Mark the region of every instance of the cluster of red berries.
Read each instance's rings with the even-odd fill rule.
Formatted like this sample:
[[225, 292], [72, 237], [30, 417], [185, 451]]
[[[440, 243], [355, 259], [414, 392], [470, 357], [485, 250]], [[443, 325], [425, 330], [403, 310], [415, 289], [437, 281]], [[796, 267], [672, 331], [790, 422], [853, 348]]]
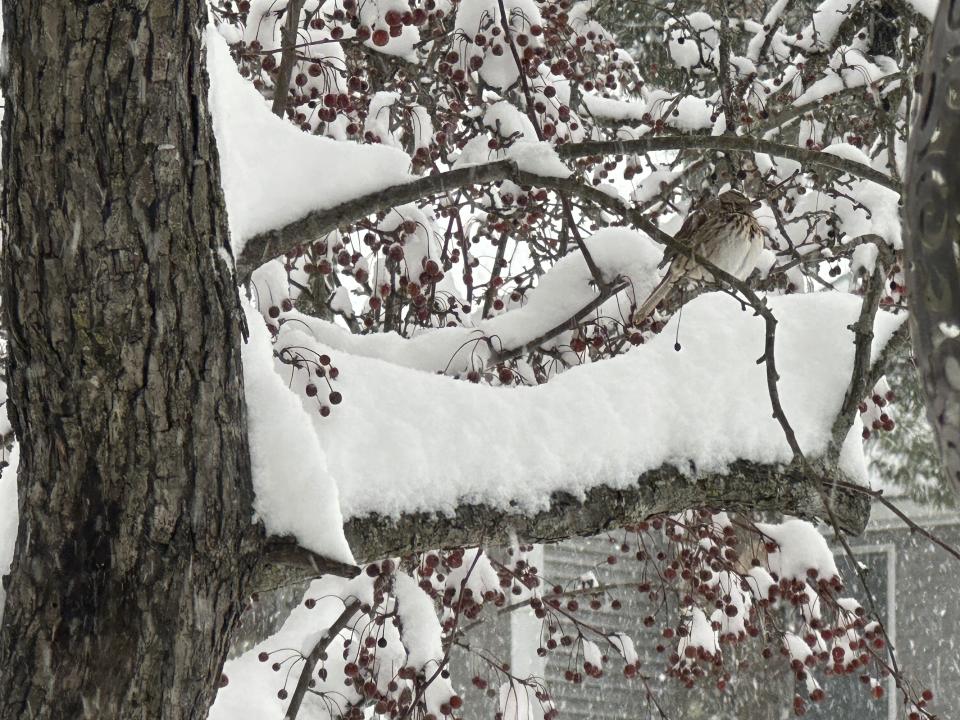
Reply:
[[864, 427], [862, 433], [863, 440], [869, 439], [873, 432], [885, 431], [892, 432], [896, 426], [895, 422], [889, 413], [888, 404], [895, 400], [895, 393], [887, 388], [883, 393], [875, 392], [868, 398], [859, 403], [858, 408]]

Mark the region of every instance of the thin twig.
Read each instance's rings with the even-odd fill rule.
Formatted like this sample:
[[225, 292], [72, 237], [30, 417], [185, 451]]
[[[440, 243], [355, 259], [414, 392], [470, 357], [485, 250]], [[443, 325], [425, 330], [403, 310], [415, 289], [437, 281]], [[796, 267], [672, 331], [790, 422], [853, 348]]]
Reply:
[[[527, 76], [513, 37], [512, 30], [507, 18], [504, 0], [498, 0], [500, 14], [501, 26], [506, 38], [516, 65], [521, 86], [524, 95], [527, 114], [539, 141], [543, 142], [545, 137], [535, 111], [533, 99]], [[602, 274], [585, 245], [577, 227], [569, 199], [563, 192], [558, 192], [566, 221], [596, 284], [602, 291], [605, 286]]]
[[501, 362], [505, 360], [524, 355], [535, 350], [543, 344], [564, 332], [577, 326], [581, 320], [595, 310], [607, 300], [628, 287], [627, 281], [621, 281], [601, 289], [600, 293], [589, 303], [576, 312], [572, 317], [559, 324], [537, 337], [518, 347], [506, 349], [497, 355], [496, 362]]
[[282, 42], [282, 55], [275, 86], [272, 108], [272, 112], [279, 117], [283, 117], [287, 105], [289, 89], [293, 69], [297, 61], [296, 42], [298, 34], [300, 14], [306, 0], [290, 0], [286, 10], [287, 15], [285, 24], [281, 32]]
[[923, 536], [958, 560], [960, 560], [960, 551], [921, 526], [890, 500], [885, 497], [882, 489], [874, 490], [858, 484], [842, 481], [836, 481], [837, 485], [869, 497], [879, 502], [901, 520], [910, 530]]
[[860, 402], [869, 389], [867, 384], [870, 365], [874, 325], [884, 287], [885, 270], [878, 259], [872, 274], [865, 282], [864, 295], [858, 320], [847, 328], [854, 333], [855, 350], [850, 382], [839, 413], [834, 421], [831, 432], [831, 445], [827, 456], [833, 460], [838, 458], [843, 442], [853, 423]]
[[881, 621], [874, 596], [867, 583], [866, 577], [847, 540], [834, 513], [832, 505], [822, 484], [817, 483], [817, 487], [821, 495], [822, 501], [834, 530], [835, 535], [843, 548], [852, 565], [867, 599], [872, 614], [885, 641], [892, 670], [892, 675], [896, 685], [907, 698], [908, 690], [903, 684], [903, 679], [900, 672], [896, 657], [895, 649], [886, 630], [885, 624]]
[[313, 672], [321, 655], [337, 635], [344, 629], [360, 608], [362, 603], [358, 600], [354, 600], [346, 606], [337, 619], [327, 631], [317, 642], [305, 660], [304, 666], [284, 717], [288, 720], [296, 720], [304, 697], [308, 689]]

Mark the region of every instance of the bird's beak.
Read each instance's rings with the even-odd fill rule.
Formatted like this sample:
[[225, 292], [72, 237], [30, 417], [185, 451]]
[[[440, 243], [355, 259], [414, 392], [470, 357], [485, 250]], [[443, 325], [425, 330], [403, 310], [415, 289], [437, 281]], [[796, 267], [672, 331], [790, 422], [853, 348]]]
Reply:
[[760, 208], [761, 206], [761, 202], [757, 200], [755, 200], [750, 203], [750, 209], [752, 210], [756, 210]]

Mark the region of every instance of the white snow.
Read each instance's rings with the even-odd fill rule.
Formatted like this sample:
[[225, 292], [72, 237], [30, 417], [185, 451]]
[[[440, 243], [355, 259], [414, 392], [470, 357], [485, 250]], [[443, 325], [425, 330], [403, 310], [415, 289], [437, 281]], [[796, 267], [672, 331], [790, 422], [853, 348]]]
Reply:
[[879, 248], [874, 242], [866, 242], [855, 247], [851, 256], [850, 265], [850, 271], [851, 275], [856, 276], [861, 270], [868, 274], [872, 274], [879, 254]]
[[337, 313], [340, 313], [346, 316], [353, 316], [353, 308], [350, 299], [350, 295], [346, 288], [341, 286], [337, 288], [329, 304], [331, 310]]
[[424, 670], [428, 675], [433, 673], [444, 655], [441, 637], [442, 631], [433, 602], [412, 577], [404, 573], [397, 573], [394, 578], [394, 592], [397, 604], [397, 612], [403, 628], [402, 639], [408, 653], [408, 664], [418, 670]]
[[617, 632], [607, 637], [613, 646], [614, 645], [626, 664], [636, 664], [639, 659], [634, 643], [631, 637], [625, 633], [621, 632]]
[[[278, 342], [328, 352], [341, 371], [338, 383], [345, 400], [328, 419], [310, 411], [330, 473], [338, 484], [344, 516], [353, 517], [372, 512], [395, 514], [420, 510], [450, 512], [462, 502], [483, 502], [521, 512], [547, 508], [551, 492], [564, 489], [578, 495], [598, 483], [624, 488], [641, 473], [668, 463], [689, 471], [692, 464], [701, 472], [721, 471], [738, 458], [764, 463], [787, 462], [792, 456], [778, 424], [772, 419], [764, 367], [755, 362], [763, 350], [764, 323], [723, 293], [709, 293], [685, 306], [680, 330], [681, 352], [674, 351], [675, 317], [660, 336], [618, 358], [573, 369], [543, 386], [505, 389], [459, 382], [435, 374], [462, 344], [459, 330], [446, 358], [436, 353], [444, 344], [445, 329], [422, 337], [435, 338], [419, 358], [415, 341], [351, 336], [343, 349], [320, 341], [299, 322], [284, 325]], [[824, 452], [851, 373], [854, 345], [848, 326], [859, 315], [860, 299], [843, 293], [827, 293], [768, 298], [778, 320], [777, 351], [780, 398], [804, 452], [811, 458]], [[903, 319], [881, 311], [875, 328], [875, 355]], [[848, 452], [842, 466], [855, 479], [865, 480], [862, 452]], [[316, 320], [311, 325], [326, 342], [348, 340], [345, 333], [322, 331], [327, 325]], [[398, 362], [433, 372], [403, 368]], [[521, 468], [524, 482], [514, 481]]]
[[876, 62], [872, 62], [866, 58], [863, 52], [843, 45], [833, 55], [829, 69], [825, 70], [824, 75], [812, 84], [792, 102], [793, 106], [798, 107], [820, 101], [827, 95], [844, 89], [869, 85], [897, 72], [899, 68], [894, 61], [888, 58], [876, 58]]
[[[305, 316], [297, 316], [300, 322], [284, 327], [285, 334], [305, 324], [316, 339], [332, 348], [356, 355], [386, 359], [395, 364], [427, 371], [463, 372], [490, 358], [491, 350], [516, 349], [569, 319], [575, 312], [595, 299], [597, 292], [591, 285], [592, 278], [580, 252], [573, 252], [556, 263], [535, 288], [527, 294], [527, 301], [523, 306], [480, 323], [474, 328], [449, 328], [420, 334], [408, 340], [394, 333], [357, 336], [336, 325]], [[608, 282], [619, 276], [630, 280], [632, 286], [623, 295], [633, 294], [644, 298], [657, 281], [656, 270], [663, 251], [642, 233], [622, 228], [607, 228], [584, 240], [588, 251]]]
[[335, 481], [328, 470], [317, 437], [312, 431], [307, 413], [296, 396], [287, 390], [286, 384], [274, 367], [271, 342], [267, 328], [260, 315], [248, 306], [246, 314], [250, 338], [242, 349], [246, 400], [248, 411], [248, 429], [255, 494], [254, 509], [270, 535], [295, 535], [301, 545], [327, 558], [352, 563], [353, 559], [343, 533]]
[[777, 584], [773, 579], [766, 568], [760, 566], [750, 567], [745, 576], [746, 582], [755, 600], [759, 601], [768, 599], [770, 588]]
[[934, 22], [939, 5], [939, 0], [907, 0], [913, 9], [932, 23]]
[[816, 570], [818, 578], [829, 579], [839, 575], [833, 554], [824, 537], [810, 522], [797, 519], [790, 519], [780, 524], [774, 525], [758, 523], [757, 528], [778, 543], [778, 549], [768, 554], [768, 567], [782, 579], [806, 580], [808, 569]]
[[234, 256], [239, 255], [246, 240], [255, 235], [290, 223], [314, 211], [330, 207], [365, 194], [415, 179], [409, 173], [410, 159], [403, 151], [390, 147], [343, 142], [304, 133], [287, 120], [274, 116], [257, 90], [239, 74], [224, 38], [211, 25], [206, 34], [208, 71], [210, 75], [210, 106], [220, 159], [223, 189], [227, 206]]
[[[7, 458], [9, 464], [0, 475], [0, 579], [9, 572], [13, 558], [18, 527], [17, 469], [19, 461], [19, 452], [18, 445], [14, 444], [13, 448]], [[2, 620], [5, 601], [5, 591], [0, 583], [0, 620]]]
[[700, 65], [709, 65], [714, 59], [714, 54], [719, 46], [719, 34], [716, 21], [707, 13], [701, 11], [688, 14], [675, 20], [671, 19], [665, 26], [667, 33], [667, 48], [673, 61], [678, 67], [690, 69]]
[[[455, 30], [458, 40], [456, 48], [459, 54], [458, 67], [467, 71], [471, 70], [470, 61], [475, 59], [483, 61], [478, 71], [480, 78], [491, 87], [506, 90], [518, 80], [519, 72], [511, 51], [503, 35], [493, 36], [490, 30], [495, 27], [500, 29], [502, 21], [499, 3], [495, 0], [462, 0], [456, 10]], [[512, 36], [522, 33], [529, 36], [528, 46], [534, 48], [543, 46], [543, 35], [536, 36], [530, 33], [531, 25], [542, 25], [542, 19], [537, 4], [532, 0], [505, 0], [504, 5], [507, 20]], [[475, 39], [479, 32], [488, 39], [484, 46], [476, 45]], [[499, 45], [501, 55], [495, 55], [493, 49]]]
[[[881, 236], [892, 249], [902, 249], [899, 193], [869, 180], [844, 175], [845, 192], [834, 198], [814, 187], [798, 198], [794, 212], [796, 216], [830, 210], [836, 213], [839, 222], [837, 226], [841, 239], [848, 241], [871, 235]], [[823, 148], [822, 152], [863, 164], [871, 165], [871, 160], [863, 150], [847, 143], [834, 143]], [[787, 231], [796, 243], [804, 242], [808, 228], [798, 223], [787, 225]], [[777, 163], [781, 177], [800, 166], [778, 158]], [[825, 235], [831, 229], [820, 219], [810, 231]], [[767, 163], [759, 162], [763, 156], [757, 154], [758, 164], [765, 170], [771, 166]]]
[[775, 0], [764, 17], [761, 27], [755, 31], [755, 35], [748, 44], [747, 57], [754, 62], [760, 61], [759, 54], [760, 50], [766, 39], [768, 32], [772, 31], [774, 25], [779, 19], [788, 3], [788, 0]]
[[855, 10], [860, 0], [823, 0], [813, 13], [809, 24], [798, 34], [799, 38], [793, 43], [800, 48], [810, 50], [819, 50], [825, 48], [834, 38], [839, 30], [841, 25]]
[[515, 161], [520, 170], [548, 177], [568, 178], [572, 172], [560, 159], [553, 147], [547, 142], [536, 142], [520, 141], [515, 143], [507, 149], [507, 157]]
[[784, 645], [790, 658], [798, 660], [803, 664], [813, 653], [811, 647], [805, 642], [803, 638], [792, 632], [785, 632], [783, 638]]
[[586, 665], [588, 663], [595, 668], [602, 668], [603, 664], [603, 654], [596, 643], [587, 639], [583, 639], [581, 646], [584, 662]]
[[[294, 664], [295, 653], [308, 654], [344, 609], [342, 598], [358, 597], [367, 603], [371, 598], [369, 578], [364, 575], [351, 581], [328, 576], [311, 584], [306, 596], [316, 599], [316, 607], [309, 609], [302, 603], [293, 610], [278, 632], [240, 656], [225, 663], [223, 671], [230, 683], [219, 690], [207, 720], [225, 720], [282, 718], [288, 701], [279, 699], [276, 692], [286, 684], [287, 692], [292, 693], [303, 666], [302, 662]], [[346, 662], [339, 651], [343, 647], [340, 639], [334, 639], [327, 663], [332, 678], [339, 678], [337, 691], [353, 694], [342, 685], [342, 668]], [[328, 717], [321, 702], [307, 693], [300, 717], [314, 719]], [[259, 652], [272, 653], [267, 663], [258, 662]], [[282, 664], [280, 672], [272, 672], [270, 666], [274, 661]], [[348, 637], [352, 633], [348, 630], [341, 633], [341, 638]]]
[[543, 716], [543, 711], [540, 707], [540, 702], [533, 697], [529, 689], [521, 683], [511, 679], [506, 682], [502, 683], [499, 689], [499, 713], [503, 720], [540, 720]]
[[[651, 121], [662, 119], [665, 125], [684, 131], [695, 131], [714, 127], [713, 113], [714, 107], [710, 100], [693, 95], [684, 95], [678, 99], [676, 93], [661, 89], [645, 90], [643, 101], [637, 101], [603, 97], [593, 93], [586, 93], [581, 97], [584, 104], [594, 118], [616, 121], [640, 121], [646, 113]], [[638, 137], [646, 132], [649, 128], [641, 127], [631, 131], [628, 137]]]
[[702, 649], [709, 658], [720, 652], [718, 632], [713, 630], [711, 623], [707, 618], [704, 612], [698, 607], [693, 607], [685, 624], [688, 630], [688, 636], [681, 638], [678, 644], [678, 653], [681, 658], [680, 664], [684, 663], [684, 652], [687, 647], [698, 648]]

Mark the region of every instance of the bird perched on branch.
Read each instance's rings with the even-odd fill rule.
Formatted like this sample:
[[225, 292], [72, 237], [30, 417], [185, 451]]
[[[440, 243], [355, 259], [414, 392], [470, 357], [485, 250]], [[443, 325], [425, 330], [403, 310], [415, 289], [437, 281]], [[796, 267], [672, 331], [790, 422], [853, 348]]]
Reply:
[[673, 238], [687, 250], [683, 252], [668, 249], [660, 266], [671, 263], [667, 273], [639, 308], [635, 316], [636, 325], [642, 322], [670, 292], [678, 282], [694, 282], [712, 279], [710, 274], [695, 258], [700, 256], [720, 269], [741, 280], [746, 279], [754, 269], [763, 246], [763, 231], [751, 212], [760, 207], [760, 202], [751, 200], [738, 191], [728, 191], [708, 200], [689, 216]]

